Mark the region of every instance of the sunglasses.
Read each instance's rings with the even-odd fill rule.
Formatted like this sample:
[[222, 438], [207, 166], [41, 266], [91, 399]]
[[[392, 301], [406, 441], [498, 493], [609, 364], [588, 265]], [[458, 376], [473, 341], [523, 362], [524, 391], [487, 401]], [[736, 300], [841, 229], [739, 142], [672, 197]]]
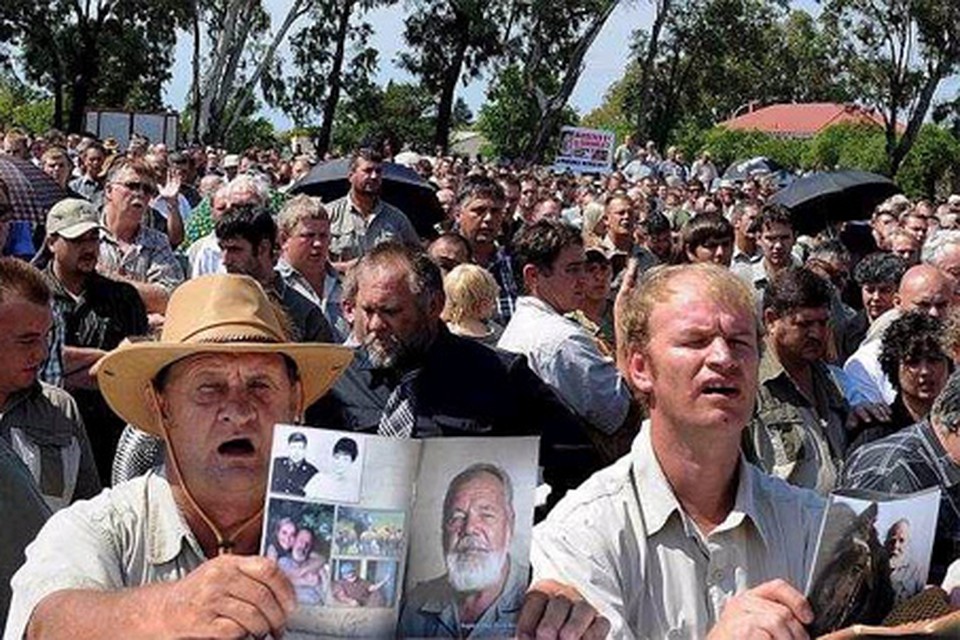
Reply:
[[147, 195], [154, 195], [157, 191], [155, 186], [149, 183], [136, 181], [128, 181], [119, 183], [127, 189], [131, 191], [138, 191]]

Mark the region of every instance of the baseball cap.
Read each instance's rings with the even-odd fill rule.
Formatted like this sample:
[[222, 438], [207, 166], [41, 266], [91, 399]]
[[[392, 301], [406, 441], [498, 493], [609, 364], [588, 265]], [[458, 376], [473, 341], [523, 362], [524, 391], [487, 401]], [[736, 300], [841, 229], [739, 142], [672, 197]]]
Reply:
[[224, 159], [222, 164], [224, 168], [233, 168], [238, 167], [240, 163], [240, 159], [239, 155], [235, 154], [228, 154]]
[[92, 230], [101, 228], [98, 211], [91, 203], [85, 200], [76, 198], [69, 198], [60, 201], [53, 206], [48, 213], [46, 221], [46, 229], [47, 235], [59, 235], [67, 239], [75, 239]]

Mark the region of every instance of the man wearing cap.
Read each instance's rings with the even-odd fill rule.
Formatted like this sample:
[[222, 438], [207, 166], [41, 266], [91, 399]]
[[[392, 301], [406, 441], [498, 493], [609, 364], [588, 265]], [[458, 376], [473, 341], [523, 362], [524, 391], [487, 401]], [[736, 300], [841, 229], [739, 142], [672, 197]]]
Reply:
[[166, 440], [165, 469], [152, 471], [61, 512], [47, 523], [27, 553], [27, 561], [12, 581], [13, 596], [5, 638], [106, 638], [234, 637], [280, 635], [295, 604], [295, 590], [273, 560], [253, 556], [258, 551], [268, 473], [273, 424], [295, 421], [304, 407], [322, 395], [351, 358], [350, 350], [335, 345], [291, 343], [282, 319], [258, 283], [247, 276], [213, 275], [190, 280], [173, 292], [160, 341], [125, 343], [98, 363], [97, 374], [103, 395], [122, 419]]
[[240, 164], [240, 157], [236, 154], [229, 154], [224, 157], [222, 164], [222, 168], [227, 179], [229, 181], [236, 177]]
[[0, 258], [0, 351], [4, 358], [4, 366], [0, 368], [0, 435], [28, 468], [50, 509], [60, 509], [75, 500], [92, 497], [100, 491], [100, 483], [84, 425], [73, 399], [66, 391], [37, 380], [37, 374], [47, 354], [47, 341], [52, 322], [49, 289], [41, 273], [29, 264], [12, 258]]
[[146, 310], [133, 285], [105, 278], [96, 271], [101, 228], [96, 208], [89, 202], [79, 199], [65, 199], [53, 206], [47, 216], [45, 250], [50, 259], [44, 270], [44, 275], [52, 291], [55, 323], [63, 347], [64, 385], [75, 398], [85, 424], [89, 426], [90, 441], [102, 484], [108, 484], [111, 464], [119, 436], [125, 424], [106, 405], [90, 369], [106, 352], [118, 346], [123, 339], [147, 334], [148, 328]]

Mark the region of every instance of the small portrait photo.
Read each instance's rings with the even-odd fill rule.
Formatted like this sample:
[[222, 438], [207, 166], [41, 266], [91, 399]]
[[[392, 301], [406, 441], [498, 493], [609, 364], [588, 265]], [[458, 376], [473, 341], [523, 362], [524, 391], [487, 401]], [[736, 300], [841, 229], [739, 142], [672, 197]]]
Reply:
[[356, 608], [388, 608], [394, 606], [397, 594], [398, 562], [391, 560], [379, 560], [339, 558], [334, 561], [334, 579], [331, 593], [332, 597], [331, 605]]
[[277, 561], [279, 567], [291, 581], [296, 591], [298, 604], [315, 606], [328, 604], [330, 596], [330, 563], [335, 509], [334, 505], [316, 504], [274, 498], [270, 500], [263, 535], [262, 554]]
[[270, 491], [274, 493], [301, 497], [320, 502], [355, 503], [360, 501], [362, 485], [364, 450], [364, 437], [348, 433], [294, 425], [277, 425], [273, 435], [272, 462], [270, 482]]
[[307, 499], [349, 503], [355, 503], [360, 501], [363, 466], [363, 439], [339, 432], [321, 431], [316, 460], [319, 471], [304, 485], [304, 492]]
[[338, 511], [334, 532], [334, 546], [333, 553], [338, 556], [353, 556], [402, 558], [403, 548], [405, 513], [398, 511], [387, 511], [342, 507]]

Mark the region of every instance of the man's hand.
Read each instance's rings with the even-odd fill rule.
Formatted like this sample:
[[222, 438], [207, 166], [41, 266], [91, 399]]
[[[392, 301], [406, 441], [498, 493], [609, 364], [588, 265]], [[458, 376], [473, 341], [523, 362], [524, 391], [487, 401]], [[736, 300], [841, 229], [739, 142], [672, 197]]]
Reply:
[[785, 581], [778, 579], [762, 584], [738, 595], [727, 602], [717, 623], [707, 636], [707, 640], [751, 640], [755, 639], [792, 640], [807, 640], [809, 637], [803, 625], [813, 622], [813, 612], [803, 595]]
[[584, 600], [575, 589], [551, 580], [535, 583], [527, 593], [518, 619], [517, 636], [520, 640], [551, 640], [556, 639], [573, 640], [581, 638], [592, 640], [601, 640], [607, 636], [610, 628], [609, 622]]
[[852, 432], [856, 432], [872, 424], [887, 422], [891, 419], [891, 412], [887, 405], [880, 403], [863, 403], [853, 407], [848, 416], [846, 422], [846, 429]]
[[163, 186], [158, 190], [158, 196], [168, 201], [173, 208], [177, 208], [179, 203], [178, 195], [182, 185], [182, 179], [179, 172], [169, 172], [167, 180]]
[[270, 634], [277, 638], [282, 637], [289, 614], [297, 607], [294, 588], [273, 560], [261, 557], [226, 555], [208, 561], [181, 580], [170, 584], [158, 612], [170, 627], [168, 637], [243, 638], [248, 636], [263, 637]]

